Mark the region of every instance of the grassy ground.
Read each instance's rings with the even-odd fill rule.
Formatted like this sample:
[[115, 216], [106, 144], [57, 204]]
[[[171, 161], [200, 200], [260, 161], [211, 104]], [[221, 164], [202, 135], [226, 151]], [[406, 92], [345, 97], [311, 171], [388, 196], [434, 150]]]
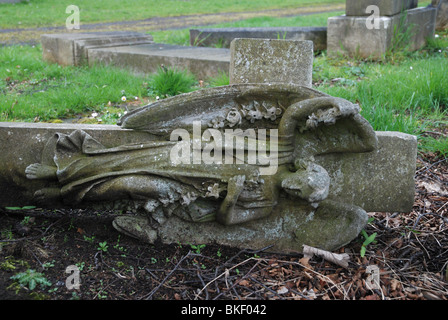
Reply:
[[134, 100], [147, 95], [144, 84], [145, 78], [131, 76], [125, 71], [101, 66], [89, 68], [62, 67], [55, 64], [49, 64], [42, 61], [41, 46], [12, 46], [0, 48], [0, 90], [2, 94], [0, 98], [0, 120], [5, 121], [50, 121], [74, 116], [79, 113], [84, 113], [90, 111], [102, 111], [111, 104], [121, 101], [123, 96]]
[[[160, 17], [210, 13], [254, 11], [316, 5], [321, 4], [344, 4], [345, 0], [228, 0], [224, 1], [212, 0], [193, 0], [185, 1], [167, 0], [163, 1], [149, 0], [99, 0], [95, 1], [83, 0], [77, 0], [75, 4], [79, 7], [81, 23], [93, 23], [145, 19], [153, 17]], [[4, 29], [13, 28], [52, 26], [59, 26], [64, 25], [67, 17], [66, 7], [75, 3], [67, 0], [32, 0], [32, 1], [15, 4], [0, 4], [0, 28]]]
[[362, 109], [361, 114], [371, 123], [375, 130], [384, 131], [397, 131], [418, 135], [423, 150], [430, 151], [439, 150], [443, 155], [448, 155], [448, 142], [446, 133], [448, 122], [448, 88], [442, 84], [448, 83], [448, 42], [445, 34], [445, 39], [435, 43], [420, 52], [405, 55], [400, 58], [400, 62], [391, 63], [386, 60], [382, 63], [339, 59], [316, 58], [314, 69], [314, 81], [318, 90], [358, 103]]

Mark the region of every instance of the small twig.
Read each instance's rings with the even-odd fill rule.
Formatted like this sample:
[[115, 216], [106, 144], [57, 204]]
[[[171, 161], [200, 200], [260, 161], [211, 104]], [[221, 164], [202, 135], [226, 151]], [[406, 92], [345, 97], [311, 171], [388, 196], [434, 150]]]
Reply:
[[[197, 269], [197, 273], [196, 271], [197, 276], [199, 279], [202, 285], [205, 286], [205, 283], [202, 277], [201, 276], [200, 272], [200, 268], [196, 263], [195, 265]], [[206, 294], [205, 300], [209, 300], [209, 295], [208, 290], [205, 290], [205, 294]]]
[[[427, 169], [422, 172], [423, 173], [429, 170], [434, 166], [438, 164], [447, 160], [448, 160], [448, 157], [445, 158], [440, 160], [429, 165], [429, 167], [424, 166], [426, 167], [424, 168]], [[417, 169], [416, 175], [420, 174], [420, 171], [424, 169], [422, 168], [418, 170]]]
[[255, 282], [262, 286], [264, 288], [280, 298], [280, 299], [285, 300], [281, 297], [280, 297], [277, 291], [273, 290], [254, 278], [249, 276], [249, 278], [250, 280]]
[[326, 260], [334, 263], [345, 268], [348, 268], [348, 263], [350, 258], [348, 254], [338, 254], [323, 250], [312, 247], [305, 245], [303, 245], [303, 252], [305, 257], [310, 257], [310, 258], [314, 255], [318, 255]]
[[155, 288], [147, 295], [145, 299], [148, 300], [152, 299], [152, 297], [158, 290], [168, 279], [177, 269], [182, 262], [187, 258], [190, 256], [191, 251], [189, 251], [176, 265], [168, 274], [159, 284], [156, 288]]
[[[422, 217], [428, 215], [433, 215], [443, 220], [448, 223], [448, 218], [442, 216], [436, 213], [430, 212], [425, 212], [427, 213], [423, 213], [418, 216], [413, 226], [413, 228], [415, 228], [419, 222]], [[437, 212], [442, 208], [444, 207], [442, 206]], [[444, 206], [448, 203], [447, 201]]]
[[227, 269], [219, 275], [207, 283], [196, 295], [195, 299], [197, 299], [202, 292], [204, 290], [212, 283], [223, 276], [225, 276], [229, 274], [229, 271], [251, 260], [258, 260], [255, 258], [251, 257], [233, 266], [229, 269]]

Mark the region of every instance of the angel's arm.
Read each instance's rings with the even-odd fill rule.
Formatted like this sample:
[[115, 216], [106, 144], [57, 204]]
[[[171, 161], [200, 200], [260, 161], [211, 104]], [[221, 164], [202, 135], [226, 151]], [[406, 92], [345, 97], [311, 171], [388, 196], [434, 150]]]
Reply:
[[240, 195], [243, 190], [244, 186], [245, 176], [235, 176], [229, 180], [228, 185], [228, 189], [227, 194], [220, 207], [218, 213], [216, 217], [217, 222], [226, 225], [231, 225], [241, 223], [252, 220], [264, 217], [268, 215], [272, 210], [272, 206], [263, 207], [245, 208], [241, 207], [237, 205], [238, 200]]

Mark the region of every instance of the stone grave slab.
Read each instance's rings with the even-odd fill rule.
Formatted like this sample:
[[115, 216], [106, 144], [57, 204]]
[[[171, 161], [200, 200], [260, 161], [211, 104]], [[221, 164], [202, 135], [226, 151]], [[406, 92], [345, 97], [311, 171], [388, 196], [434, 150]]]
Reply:
[[140, 44], [152, 43], [153, 37], [150, 35], [129, 31], [115, 32], [68, 33], [50, 34], [41, 35], [41, 39], [44, 61], [55, 63], [66, 66], [69, 65], [80, 65], [87, 64], [88, 58], [88, 50], [94, 48], [103, 48], [111, 46], [130, 46]]
[[312, 83], [312, 69], [314, 54], [312, 41], [286, 40], [260, 39], [234, 39], [231, 44], [231, 59], [229, 73], [230, 83], [293, 83], [307, 87], [311, 87]]
[[211, 47], [215, 46], [219, 47], [230, 48], [230, 44], [233, 39], [240, 38], [280, 39], [287, 40], [308, 40], [313, 41], [315, 51], [326, 49], [326, 43], [327, 31], [326, 27], [261, 27], [257, 28], [216, 28], [190, 29], [190, 46], [206, 46]]
[[199, 79], [203, 79], [216, 76], [223, 72], [227, 74], [229, 69], [230, 55], [229, 49], [207, 48], [192, 47], [154, 43], [149, 44], [102, 48], [97, 48], [89, 49], [89, 64], [101, 63], [113, 65], [119, 67], [127, 68], [133, 72], [138, 73], [151, 73], [156, 72], [160, 65], [170, 66], [182, 69], [187, 69]]

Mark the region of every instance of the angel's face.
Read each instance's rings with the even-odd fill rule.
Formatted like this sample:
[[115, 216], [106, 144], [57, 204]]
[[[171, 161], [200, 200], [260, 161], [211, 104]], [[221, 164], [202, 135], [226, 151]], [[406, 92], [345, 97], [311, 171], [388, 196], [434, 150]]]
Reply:
[[285, 192], [294, 197], [300, 198], [312, 203], [324, 200], [328, 195], [330, 179], [326, 170], [320, 166], [314, 164], [309, 166], [304, 170], [299, 170], [295, 172], [291, 172], [286, 175], [282, 181], [282, 187]]

